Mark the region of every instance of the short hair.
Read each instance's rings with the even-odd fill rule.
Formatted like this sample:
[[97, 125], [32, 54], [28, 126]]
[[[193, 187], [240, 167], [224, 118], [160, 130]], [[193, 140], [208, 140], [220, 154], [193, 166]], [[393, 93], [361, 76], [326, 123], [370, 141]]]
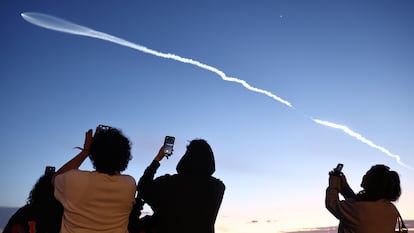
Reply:
[[214, 155], [212, 150], [209, 144], [205, 140], [201, 139], [195, 139], [190, 142], [185, 153], [177, 165], [176, 169], [178, 174], [202, 175], [212, 175], [215, 171], [215, 164]]
[[361, 197], [366, 200], [375, 201], [381, 199], [386, 199], [390, 201], [397, 201], [401, 194], [401, 189], [399, 176], [397, 172], [391, 171], [389, 167], [384, 165], [374, 165], [367, 172], [364, 176], [361, 186], [364, 188], [363, 193], [361, 193]]
[[119, 129], [108, 127], [108, 128], [98, 130], [93, 137], [89, 156], [95, 169], [99, 172], [108, 174], [113, 175], [126, 169], [129, 162], [132, 158], [130, 151], [131, 149], [131, 145], [129, 139], [123, 135]]

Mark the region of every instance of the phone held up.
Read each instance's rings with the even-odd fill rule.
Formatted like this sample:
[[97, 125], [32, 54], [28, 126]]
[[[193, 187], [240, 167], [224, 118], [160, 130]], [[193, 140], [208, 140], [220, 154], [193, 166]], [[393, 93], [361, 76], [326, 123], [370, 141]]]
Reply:
[[51, 173], [51, 174], [55, 173], [55, 167], [53, 166], [47, 166], [46, 165], [44, 174], [46, 175]]
[[175, 137], [171, 136], [166, 136], [164, 142], [164, 154], [167, 158], [173, 154], [173, 150], [175, 139]]
[[341, 176], [342, 169], [344, 165], [342, 163], [338, 163], [336, 167], [332, 172], [332, 174], [337, 176]]

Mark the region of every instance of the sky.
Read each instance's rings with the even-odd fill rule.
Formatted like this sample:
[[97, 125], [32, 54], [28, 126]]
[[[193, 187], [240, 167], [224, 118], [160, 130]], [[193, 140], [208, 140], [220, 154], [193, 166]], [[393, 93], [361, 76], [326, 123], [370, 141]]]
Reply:
[[[318, 0], [254, 1], [158, 1], [38, 1], [34, 2], [5, 0], [0, 2], [0, 120], [2, 127], [0, 134], [1, 161], [0, 166], [0, 206], [23, 206], [32, 187], [47, 165], [60, 167], [78, 152], [74, 147], [83, 145], [84, 133], [102, 123], [119, 128], [131, 140], [133, 158], [125, 172], [138, 180], [161, 146], [165, 135], [176, 136], [174, 154], [167, 160], [163, 160], [157, 174], [175, 173], [175, 167], [190, 139], [205, 138], [212, 147], [216, 158], [216, 171], [214, 175], [226, 184], [226, 192], [215, 226], [218, 233], [279, 232], [336, 226], [339, 222], [325, 209], [324, 201], [329, 171], [340, 162], [344, 164], [343, 171], [355, 192], [360, 191], [361, 178], [373, 164], [386, 164], [401, 175], [402, 195], [396, 204], [405, 219], [414, 219], [414, 150], [412, 146], [414, 85], [414, 1], [322, 1]], [[217, 72], [177, 59], [165, 58], [103, 40], [48, 30], [27, 22], [20, 15], [25, 12], [37, 12], [61, 18], [125, 40], [163, 54], [171, 54], [196, 61], [239, 81], [226, 81]], [[372, 143], [358, 139], [341, 129], [317, 123], [313, 118], [343, 126]], [[267, 95], [264, 91], [291, 103], [292, 107]], [[86, 160], [80, 169], [92, 170], [91, 162]], [[388, 154], [401, 156], [401, 163]], [[240, 85], [241, 80], [247, 82], [249, 86]]]

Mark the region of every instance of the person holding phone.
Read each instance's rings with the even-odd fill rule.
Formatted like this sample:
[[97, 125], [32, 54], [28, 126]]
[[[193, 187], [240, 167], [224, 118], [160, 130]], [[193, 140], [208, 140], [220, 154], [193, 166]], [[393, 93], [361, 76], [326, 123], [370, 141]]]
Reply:
[[[373, 233], [385, 233], [394, 232], [399, 214], [392, 202], [397, 201], [401, 194], [400, 180], [398, 173], [390, 170], [390, 168], [384, 165], [375, 165], [370, 168], [363, 177], [361, 185], [363, 190], [355, 194], [348, 184], [344, 174], [338, 169], [343, 167], [339, 166], [329, 173], [329, 185], [326, 191], [325, 206], [340, 221], [338, 229], [338, 233], [352, 232]], [[346, 199], [344, 200], [339, 200], [339, 193]]]
[[33, 187], [27, 199], [27, 203], [16, 211], [9, 220], [2, 233], [34, 233], [39, 232], [58, 233], [60, 230], [63, 209], [62, 205], [58, 202], [54, 196], [54, 188], [51, 182], [54, 172], [54, 167], [46, 166], [45, 173], [41, 176]]
[[213, 151], [208, 143], [202, 139], [197, 139], [190, 142], [185, 153], [180, 160], [176, 168], [177, 174], [171, 175], [167, 174], [154, 179], [155, 173], [160, 165], [160, 161], [166, 156], [164, 144], [160, 149], [151, 164], [145, 171], [143, 175], [140, 179], [137, 186], [138, 194], [152, 209], [154, 213], [152, 217], [153, 225], [151, 230], [156, 233], [191, 233], [195, 232], [202, 233], [214, 233], [214, 225], [221, 204], [225, 189], [224, 183], [211, 175], [215, 172], [215, 163]]
[[[90, 129], [86, 134], [84, 146], [82, 151], [58, 170], [53, 180], [55, 191], [54, 191], [56, 199], [62, 203], [64, 210], [60, 233], [91, 233], [95, 232], [104, 233], [127, 233], [130, 213], [135, 202], [136, 184], [135, 180], [132, 176], [121, 174], [127, 167], [128, 163], [132, 157], [130, 151], [131, 148], [129, 140], [122, 134], [120, 130], [107, 126], [99, 125], [93, 137]], [[95, 169], [94, 171], [83, 171], [78, 169], [88, 155]]]

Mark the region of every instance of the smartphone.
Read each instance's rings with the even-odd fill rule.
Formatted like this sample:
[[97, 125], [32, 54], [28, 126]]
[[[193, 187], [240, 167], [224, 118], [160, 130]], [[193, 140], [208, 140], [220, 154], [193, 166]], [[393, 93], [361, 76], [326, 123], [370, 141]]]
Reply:
[[167, 155], [167, 157], [173, 154], [173, 150], [175, 139], [175, 137], [171, 136], [166, 136], [164, 142], [164, 153], [166, 157]]
[[107, 131], [111, 129], [112, 129], [112, 127], [107, 125], [103, 125], [101, 124], [99, 125], [98, 126], [98, 130], [104, 132], [102, 131]]
[[333, 170], [337, 173], [340, 173], [341, 172], [344, 165], [342, 163], [338, 163], [336, 168]]
[[55, 167], [53, 166], [46, 166], [44, 175], [45, 174], [54, 173], [55, 173]]

